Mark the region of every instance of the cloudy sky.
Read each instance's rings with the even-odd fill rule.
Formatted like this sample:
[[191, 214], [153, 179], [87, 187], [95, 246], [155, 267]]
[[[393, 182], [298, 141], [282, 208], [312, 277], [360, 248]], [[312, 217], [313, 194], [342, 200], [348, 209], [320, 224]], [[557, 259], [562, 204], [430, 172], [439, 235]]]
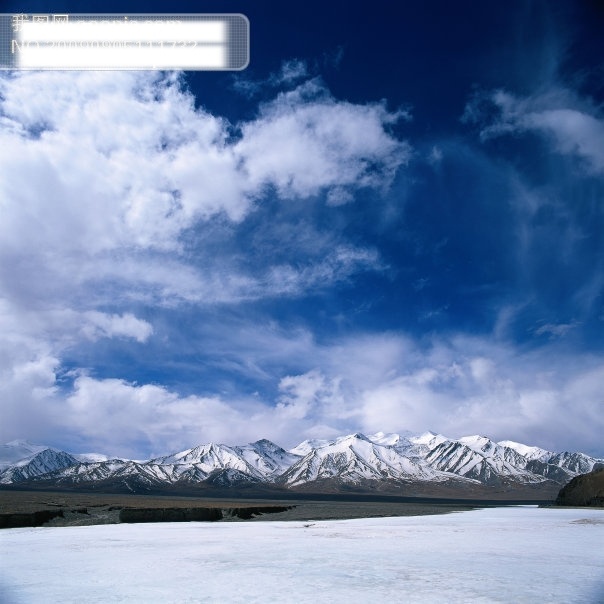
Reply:
[[578, 450], [604, 457], [604, 37], [604, 13], [599, 2], [514, 2], [267, 2], [97, 2], [3, 2], [2, 12], [230, 12], [247, 14], [251, 28], [251, 61], [242, 72], [4, 72], [0, 84], [0, 443], [22, 438], [75, 452], [93, 451], [142, 458], [210, 442], [241, 444], [266, 437], [288, 448], [309, 437], [327, 438], [356, 431], [436, 431], [452, 437], [478, 433], [558, 450]]

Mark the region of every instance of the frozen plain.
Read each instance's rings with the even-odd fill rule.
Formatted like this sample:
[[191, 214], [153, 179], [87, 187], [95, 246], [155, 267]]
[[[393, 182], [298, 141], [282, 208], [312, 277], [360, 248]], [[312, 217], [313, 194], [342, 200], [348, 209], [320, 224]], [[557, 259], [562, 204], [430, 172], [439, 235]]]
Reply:
[[141, 602], [183, 603], [188, 602], [364, 602], [371, 601], [473, 603], [547, 603], [600, 604], [604, 602], [604, 510], [525, 507], [483, 509], [442, 515], [333, 521], [208, 523], [126, 524], [55, 528], [8, 529], [0, 532], [0, 601], [7, 604]]

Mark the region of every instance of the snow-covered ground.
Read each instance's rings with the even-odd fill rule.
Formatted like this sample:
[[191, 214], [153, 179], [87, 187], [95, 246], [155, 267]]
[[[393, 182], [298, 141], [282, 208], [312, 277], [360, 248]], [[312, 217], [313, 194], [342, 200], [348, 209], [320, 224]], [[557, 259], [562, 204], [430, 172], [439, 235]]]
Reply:
[[519, 507], [488, 509], [434, 516], [307, 522], [175, 523], [2, 530], [0, 534], [0, 602], [7, 603], [174, 602], [375, 602], [552, 603], [595, 604], [604, 602], [604, 510]]

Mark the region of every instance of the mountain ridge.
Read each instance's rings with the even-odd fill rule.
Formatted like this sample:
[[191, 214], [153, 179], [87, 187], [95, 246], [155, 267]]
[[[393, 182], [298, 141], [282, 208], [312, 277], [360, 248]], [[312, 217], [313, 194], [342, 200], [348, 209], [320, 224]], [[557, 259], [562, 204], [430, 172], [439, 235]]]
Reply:
[[[276, 491], [359, 492], [377, 491], [398, 494], [410, 492], [496, 492], [513, 494], [522, 491], [552, 493], [578, 475], [604, 466], [604, 461], [578, 452], [553, 452], [512, 441], [495, 442], [485, 436], [475, 435], [453, 439], [429, 431], [417, 436], [380, 432], [367, 436], [359, 432], [327, 440], [306, 440], [288, 451], [265, 438], [245, 445], [204, 444], [174, 453], [145, 460], [112, 458], [99, 454], [78, 455], [17, 440], [0, 447], [0, 485], [6, 486], [111, 489], [141, 492], [170, 488], [179, 489], [271, 489]], [[20, 452], [31, 453], [15, 461]]]

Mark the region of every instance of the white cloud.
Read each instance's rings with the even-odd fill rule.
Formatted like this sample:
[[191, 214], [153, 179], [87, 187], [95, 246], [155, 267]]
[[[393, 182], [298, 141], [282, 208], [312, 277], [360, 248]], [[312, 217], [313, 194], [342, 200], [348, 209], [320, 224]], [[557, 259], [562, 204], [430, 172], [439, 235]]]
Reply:
[[[262, 421], [250, 427], [250, 439], [265, 436], [260, 430], [269, 429], [269, 438], [281, 438], [286, 446], [308, 437], [329, 437], [336, 433], [360, 430], [365, 432], [410, 430], [420, 432], [430, 429], [455, 437], [480, 432], [498, 440], [507, 438], [554, 449], [583, 450], [602, 453], [598, 427], [604, 430], [604, 422], [594, 412], [602, 402], [593, 386], [595, 377], [604, 365], [604, 359], [597, 356], [570, 354], [553, 341], [536, 350], [520, 352], [512, 345], [486, 337], [435, 338], [432, 342], [418, 342], [399, 333], [361, 334], [319, 343], [308, 330], [288, 331], [275, 324], [254, 327], [235, 323], [221, 330], [223, 340], [215, 352], [217, 362], [228, 363], [229, 369], [245, 378], [279, 385], [280, 391], [274, 400], [267, 399]], [[214, 340], [211, 331], [202, 336]], [[593, 429], [583, 429], [588, 420]]]
[[245, 426], [249, 421], [250, 401], [245, 413], [232, 402], [227, 403], [215, 396], [208, 397], [196, 396], [181, 397], [163, 387], [150, 384], [139, 385], [116, 379], [99, 380], [88, 376], [81, 376], [75, 380], [73, 392], [64, 403], [65, 418], [63, 423], [67, 429], [74, 431], [78, 438], [84, 438], [91, 446], [109, 450], [120, 455], [137, 455], [142, 450], [151, 455], [180, 450], [204, 442], [231, 442], [247, 436]]
[[312, 371], [305, 375], [286, 377], [279, 383], [283, 393], [279, 403], [275, 406], [264, 404], [250, 396], [228, 401], [218, 396], [182, 396], [161, 386], [150, 384], [140, 385], [117, 379], [96, 379], [89, 376], [80, 376], [75, 380], [73, 390], [60, 407], [63, 414], [61, 428], [75, 443], [79, 440], [98, 450], [125, 456], [158, 455], [176, 451], [203, 443], [214, 442], [230, 444], [242, 444], [267, 436], [279, 443], [294, 442], [315, 435], [316, 414], [310, 411], [315, 407], [321, 408], [321, 416], [331, 419], [331, 426], [323, 426], [323, 434], [337, 435], [336, 411], [326, 412], [326, 407], [334, 407], [340, 396], [337, 380], [329, 380]]
[[[6, 440], [22, 435], [45, 443], [59, 433], [73, 443], [84, 437], [91, 447], [118, 454], [161, 453], [212, 440], [234, 443], [268, 437], [288, 446], [310, 436], [331, 436], [345, 430], [437, 430], [456, 436], [482, 430], [492, 436], [572, 449], [602, 448], [594, 435], [604, 430], [599, 413], [603, 359], [584, 356], [570, 359], [551, 342], [540, 352], [517, 352], [513, 347], [479, 338], [419, 342], [397, 333], [355, 335], [319, 344], [308, 330], [223, 321], [207, 328], [210, 362], [276, 391], [275, 398], [261, 401], [244, 393], [226, 400], [220, 396], [184, 396], [159, 384], [135, 384], [123, 379], [100, 379], [79, 372], [72, 385], [65, 379], [62, 359], [67, 348], [108, 338], [128, 338], [142, 344], [150, 340], [155, 328], [132, 311], [134, 304], [161, 305], [232, 303], [272, 296], [295, 296], [347, 279], [364, 270], [384, 270], [378, 251], [327, 237], [313, 253], [314, 237], [304, 243], [307, 254], [292, 260], [267, 261], [251, 273], [230, 246], [213, 257], [203, 245], [207, 227], [226, 224], [224, 239], [269, 195], [277, 194], [280, 202], [319, 196], [332, 205], [352, 202], [359, 187], [384, 188], [410, 157], [410, 146], [390, 134], [390, 127], [407, 115], [388, 111], [384, 104], [354, 104], [335, 100], [317, 80], [303, 84], [262, 106], [256, 119], [237, 125], [198, 109], [172, 73], [16, 73], [0, 78], [0, 194], [3, 216], [0, 226], [0, 395], [3, 404], [2, 434]], [[549, 134], [560, 152], [578, 155], [597, 171], [604, 165], [592, 131], [599, 133], [600, 119], [587, 108], [505, 96], [490, 97], [500, 116], [485, 126], [485, 136], [529, 130]], [[549, 324], [541, 332], [562, 336], [565, 326]], [[301, 65], [291, 64], [291, 82], [303, 74]], [[510, 319], [501, 314], [501, 333]], [[198, 245], [187, 247], [184, 233]]]
[[0, 439], [7, 441], [21, 435], [45, 443], [65, 432], [66, 410], [63, 389], [64, 373], [62, 358], [68, 350], [82, 342], [94, 342], [102, 338], [130, 338], [142, 343], [148, 340], [153, 330], [150, 324], [130, 314], [108, 314], [95, 311], [80, 312], [69, 309], [31, 310], [14, 307], [0, 297], [0, 399], [2, 403], [2, 421], [0, 425]]
[[281, 197], [307, 197], [335, 188], [339, 191], [343, 186], [350, 185], [380, 188], [390, 183], [397, 169], [408, 161], [410, 149], [406, 143], [398, 141], [388, 134], [384, 127], [408, 116], [403, 112], [389, 113], [383, 104], [359, 105], [337, 101], [326, 94], [326, 90], [314, 80], [300, 86], [293, 91], [280, 95], [273, 101], [264, 105], [258, 120], [242, 125], [242, 139], [235, 145], [250, 180], [257, 187], [274, 186]]
[[269, 82], [273, 85], [278, 86], [284, 84], [290, 84], [304, 79], [309, 76], [308, 66], [305, 60], [293, 59], [291, 60], [287, 60], [282, 63], [280, 72], [278, 74], [274, 74], [269, 78]]
[[604, 173], [604, 121], [598, 109], [583, 101], [567, 90], [552, 86], [548, 91], [539, 93], [525, 98], [518, 97], [502, 90], [478, 94], [467, 104], [463, 120], [481, 125], [481, 136], [484, 140], [498, 136], [532, 131], [547, 137], [553, 144], [555, 151], [561, 154], [575, 156], [584, 161], [588, 169], [596, 173]]
[[[56, 353], [82, 339], [96, 341], [102, 338], [131, 338], [141, 343], [146, 342], [153, 332], [152, 325], [130, 313], [110, 314], [97, 311], [78, 311], [68, 308], [23, 308], [11, 303], [7, 300], [0, 298], [0, 331], [3, 335], [4, 345], [20, 341], [34, 342], [38, 340]], [[37, 350], [33, 345], [31, 350]]]
[[302, 375], [294, 376], [287, 376], [281, 379], [279, 385], [279, 389], [282, 393], [279, 400], [277, 407], [287, 419], [297, 420], [305, 418], [316, 403], [317, 398], [325, 388], [325, 378], [321, 373], [315, 370]]
[[338, 414], [344, 410], [343, 395], [340, 390], [340, 380], [336, 378], [328, 379], [319, 370], [312, 370], [304, 374], [295, 376], [286, 376], [279, 381], [279, 389], [282, 393], [275, 410], [280, 419], [292, 420], [313, 419], [318, 415], [323, 419], [328, 419], [332, 422], [338, 419], [342, 421], [346, 419]]
[[126, 313], [122, 315], [101, 313], [97, 311], [88, 311], [82, 314], [88, 322], [82, 328], [82, 332], [90, 339], [96, 340], [100, 337], [128, 337], [136, 339], [140, 343], [145, 342], [153, 332], [153, 328], [148, 322], [139, 319], [130, 313]]
[[[268, 268], [267, 276], [257, 280], [222, 258], [192, 257], [181, 236], [195, 227], [202, 242], [204, 224], [216, 219], [236, 224], [244, 219], [268, 191], [275, 190], [284, 198], [326, 194], [330, 204], [351, 200], [355, 187], [384, 188], [408, 158], [409, 146], [387, 133], [389, 126], [404, 116], [399, 112], [388, 112], [382, 104], [357, 105], [336, 100], [317, 82], [307, 83], [265, 105], [257, 119], [236, 126], [197, 108], [176, 74], [79, 72], [25, 73], [0, 77], [2, 128], [0, 132], [0, 193], [4, 203], [0, 243], [0, 294], [19, 301], [69, 296], [74, 285], [100, 297], [98, 284], [124, 298], [187, 300], [214, 302], [279, 295], [269, 275], [285, 267]], [[285, 289], [287, 294], [315, 284], [308, 272], [326, 273], [321, 263], [294, 278], [298, 286]], [[326, 261], [332, 268], [340, 261], [344, 275], [331, 271], [335, 279], [345, 278], [354, 265], [365, 270], [371, 263], [360, 260], [353, 264], [335, 259]], [[285, 63], [283, 72], [297, 78], [305, 75], [302, 62]], [[238, 129], [240, 135], [234, 143], [231, 134]]]
[[324, 259], [304, 267], [287, 265], [280, 265], [272, 268], [265, 282], [267, 289], [275, 294], [284, 294], [295, 295], [308, 290], [316, 290], [328, 284], [344, 281], [353, 275], [364, 270], [383, 270], [384, 267], [376, 250], [365, 249], [348, 246], [339, 246], [330, 251]]
[[192, 98], [181, 90], [177, 78], [126, 73], [114, 74], [88, 72], [51, 74], [42, 72], [2, 78], [2, 111], [30, 132], [43, 129], [35, 138], [4, 132], [0, 166], [6, 177], [2, 179], [2, 194], [10, 203], [9, 222], [4, 229], [15, 228], [17, 234], [37, 232], [39, 242], [58, 250], [73, 250], [91, 253], [125, 247], [175, 248], [177, 235], [194, 220], [223, 212], [233, 219], [240, 219], [247, 210], [249, 199], [241, 190], [241, 180], [236, 173], [236, 160], [225, 144], [227, 125], [220, 119], [194, 109]]
[[309, 437], [329, 437], [358, 430], [370, 433], [380, 430], [421, 432], [430, 429], [455, 437], [479, 432], [497, 440], [506, 438], [557, 450], [580, 450], [602, 455], [601, 385], [604, 374], [604, 359], [593, 355], [569, 356], [554, 342], [537, 351], [518, 352], [514, 347], [484, 338], [459, 337], [419, 343], [398, 333], [355, 335], [319, 344], [307, 330], [290, 331], [276, 325], [242, 324], [241, 329], [227, 323], [220, 326], [221, 340], [212, 338], [211, 328], [200, 336], [217, 344], [206, 362], [276, 391], [273, 399], [235, 390], [229, 395], [183, 395], [158, 384], [135, 384], [121, 379], [99, 379], [89, 375], [78, 375], [71, 386], [63, 383], [59, 360], [39, 341], [13, 343], [2, 372], [3, 434], [20, 434], [46, 442], [59, 432], [64, 440], [113, 454], [140, 456], [170, 452], [204, 442], [246, 443], [264, 437], [290, 447]]
[[[64, 393], [62, 358], [77, 346], [93, 347], [102, 338], [128, 338], [145, 345], [153, 333], [153, 325], [135, 315], [134, 306], [233, 303], [273, 296], [295, 296], [351, 277], [358, 271], [383, 269], [377, 251], [353, 246], [335, 236], [317, 246], [318, 237], [300, 248], [296, 261], [274, 261], [267, 255], [251, 273], [230, 236], [269, 191], [277, 190], [285, 196], [333, 195], [367, 186], [379, 189], [407, 159], [408, 146], [388, 133], [389, 126], [401, 117], [379, 105], [356, 105], [335, 100], [315, 81], [311, 96], [306, 85], [266, 105], [256, 119], [236, 125], [196, 107], [179, 75], [144, 72], [21, 72], [0, 76], [0, 300], [0, 356], [2, 360], [3, 433], [8, 438], [59, 433], [67, 395], [73, 410], [84, 409], [82, 401], [95, 401], [96, 413], [87, 411], [104, 431], [115, 409], [102, 397], [113, 387], [118, 400], [134, 400], [127, 405], [141, 412], [141, 428], [159, 440], [181, 424], [170, 418], [152, 428], [152, 416], [144, 412], [141, 397], [151, 391], [160, 417], [198, 407], [211, 409], [210, 399], [174, 399], [163, 391], [81, 377], [71, 395]], [[280, 78], [294, 84], [306, 75], [304, 63], [284, 63]], [[220, 238], [219, 254], [204, 248], [206, 234]], [[285, 122], [290, 124], [289, 138], [271, 138]], [[81, 412], [78, 426], [92, 434], [95, 428]], [[263, 168], [253, 153], [268, 152], [272, 158]], [[227, 436], [216, 422], [202, 434]], [[277, 161], [290, 155], [293, 146], [300, 154], [296, 161]], [[228, 422], [230, 406], [225, 404], [221, 421]], [[234, 412], [232, 426], [245, 425]], [[102, 437], [110, 444], [117, 441], [108, 432]]]
[[430, 152], [427, 158], [429, 163], [434, 166], [438, 165], [442, 162], [443, 158], [443, 150], [437, 145], [433, 145]]
[[604, 146], [602, 142], [604, 138], [604, 120], [574, 109], [566, 108], [559, 108], [535, 113], [526, 117], [523, 125], [527, 128], [539, 130], [552, 136], [559, 152], [565, 154], [575, 154], [585, 159], [595, 172], [604, 172]]
[[4, 442], [12, 439], [21, 434], [34, 441], [45, 442], [57, 428], [57, 420], [61, 420], [60, 416], [55, 415], [57, 409], [54, 405], [57, 389], [57, 377], [56, 373], [60, 366], [60, 359], [54, 355], [47, 345], [42, 341], [27, 337], [13, 338], [0, 344], [0, 399], [2, 403], [2, 420], [0, 424], [0, 434]]
[[145, 263], [142, 258], [127, 257], [118, 262], [110, 258], [97, 260], [94, 285], [101, 289], [106, 282], [109, 289], [117, 290], [123, 301], [143, 302], [147, 304], [168, 307], [178, 306], [184, 302], [207, 305], [231, 304], [271, 297], [295, 297], [349, 280], [357, 274], [367, 271], [382, 271], [386, 268], [377, 250], [334, 243], [333, 239], [316, 236], [312, 241], [316, 246], [305, 256], [305, 242], [294, 241], [301, 258], [295, 262], [271, 263], [269, 258], [268, 266], [257, 268], [253, 274], [238, 266], [235, 258], [229, 256], [206, 259], [203, 272], [172, 258], [160, 258], [156, 264], [149, 258]]
[[552, 338], [556, 338], [563, 337], [570, 331], [578, 326], [578, 322], [572, 322], [570, 323], [547, 323], [534, 330], [535, 335], [548, 335]]
[[354, 197], [352, 193], [345, 188], [341, 187], [335, 187], [330, 190], [327, 196], [327, 204], [333, 206], [337, 206], [344, 205], [353, 201]]
[[259, 94], [264, 91], [277, 88], [290, 87], [294, 86], [302, 80], [307, 79], [310, 75], [306, 61], [295, 59], [283, 61], [278, 72], [271, 73], [265, 80], [252, 80], [240, 74], [234, 75], [233, 89], [246, 97], [251, 98]]

